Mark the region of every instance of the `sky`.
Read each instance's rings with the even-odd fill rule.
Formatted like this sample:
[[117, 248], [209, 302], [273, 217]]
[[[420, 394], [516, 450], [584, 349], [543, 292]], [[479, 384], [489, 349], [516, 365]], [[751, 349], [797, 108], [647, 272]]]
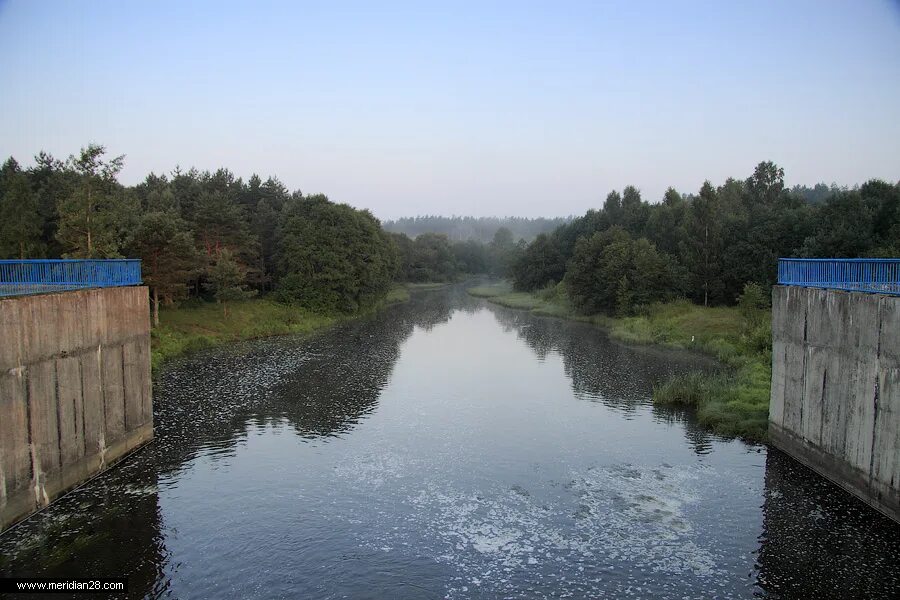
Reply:
[[0, 161], [11, 155], [27, 166], [41, 149], [63, 159], [91, 142], [105, 145], [111, 155], [127, 155], [120, 182], [135, 185], [150, 172], [169, 173], [176, 165], [204, 170], [227, 167], [240, 177], [276, 175], [288, 187], [368, 209], [383, 219], [422, 214], [553, 216], [576, 215], [600, 206], [609, 190], [635, 185], [654, 203], [670, 185], [683, 192], [697, 191], [706, 178], [718, 185], [728, 177], [746, 178], [760, 161], [771, 160], [783, 167], [788, 185], [823, 182], [851, 185], [873, 178], [900, 180], [900, 4], [895, 0], [731, 1], [511, 2], [242, 2], [0, 1]]

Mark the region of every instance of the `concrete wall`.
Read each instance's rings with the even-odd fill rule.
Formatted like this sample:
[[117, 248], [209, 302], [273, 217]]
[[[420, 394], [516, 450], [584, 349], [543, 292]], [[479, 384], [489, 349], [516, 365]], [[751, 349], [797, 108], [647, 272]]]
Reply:
[[153, 438], [148, 296], [146, 287], [119, 287], [0, 299], [0, 531], [49, 503], [51, 500], [107, 467], [132, 450]]
[[770, 440], [776, 446], [894, 519], [900, 522], [900, 297], [777, 285], [773, 291], [773, 369], [769, 424]]

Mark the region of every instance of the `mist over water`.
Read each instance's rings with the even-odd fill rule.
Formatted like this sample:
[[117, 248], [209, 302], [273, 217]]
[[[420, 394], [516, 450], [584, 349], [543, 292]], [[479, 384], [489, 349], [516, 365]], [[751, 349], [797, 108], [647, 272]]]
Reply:
[[710, 598], [890, 598], [900, 586], [900, 528], [773, 449], [720, 439], [700, 429], [688, 414], [651, 405], [653, 382], [690, 368], [715, 369], [707, 359], [688, 354], [618, 345], [590, 325], [535, 317], [483, 303], [452, 287], [414, 294], [410, 302], [307, 339], [286, 337], [242, 343], [173, 361], [155, 382], [156, 440], [150, 446], [0, 538], [0, 573], [4, 576], [128, 576], [131, 596], [162, 598], [345, 598]]

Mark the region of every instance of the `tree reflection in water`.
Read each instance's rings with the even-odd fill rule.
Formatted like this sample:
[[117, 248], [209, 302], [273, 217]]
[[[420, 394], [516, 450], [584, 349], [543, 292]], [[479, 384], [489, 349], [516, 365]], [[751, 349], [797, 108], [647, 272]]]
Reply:
[[[269, 595], [421, 597], [429, 589], [439, 598], [456, 588], [458, 597], [498, 597], [621, 594], [642, 586], [636, 596], [703, 597], [699, 592], [720, 591], [722, 597], [820, 598], [893, 597], [900, 584], [900, 528], [774, 450], [724, 441], [699, 427], [689, 411], [652, 406], [651, 389], [661, 378], [693, 368], [716, 368], [711, 362], [690, 354], [612, 343], [595, 327], [500, 308], [466, 296], [463, 286], [414, 294], [412, 301], [308, 338], [284, 337], [237, 344], [177, 360], [155, 380], [156, 442], [0, 538], [0, 576], [128, 576], [132, 597]], [[487, 577], [510, 556], [521, 563], [499, 590]]]

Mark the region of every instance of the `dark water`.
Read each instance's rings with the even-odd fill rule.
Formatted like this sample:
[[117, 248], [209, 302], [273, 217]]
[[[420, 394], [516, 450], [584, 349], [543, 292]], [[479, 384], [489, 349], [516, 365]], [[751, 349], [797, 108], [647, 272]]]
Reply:
[[673, 372], [711, 365], [689, 355], [617, 345], [589, 326], [531, 316], [489, 305], [454, 289], [416, 294], [411, 302], [307, 340], [281, 338], [242, 344], [184, 359], [165, 372], [155, 384], [155, 443], [0, 538], [1, 575], [128, 576], [131, 596], [186, 598], [847, 598], [895, 598], [900, 587], [900, 528], [772, 449], [719, 439], [704, 432], [686, 414], [650, 405], [652, 383]]

